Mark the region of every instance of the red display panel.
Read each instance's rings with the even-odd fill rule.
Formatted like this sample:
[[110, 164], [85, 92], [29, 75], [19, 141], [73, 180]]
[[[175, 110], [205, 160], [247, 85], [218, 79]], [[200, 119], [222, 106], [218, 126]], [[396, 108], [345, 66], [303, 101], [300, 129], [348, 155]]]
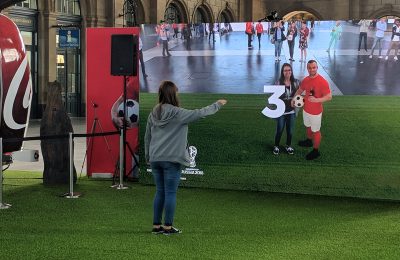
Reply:
[[[87, 80], [86, 106], [87, 116], [87, 132], [90, 133], [112, 132], [117, 130], [117, 125], [121, 125], [124, 117], [123, 108], [124, 76], [115, 76], [111, 75], [111, 41], [112, 35], [125, 35], [127, 34], [139, 36], [140, 28], [87, 28], [87, 58], [86, 62]], [[87, 138], [87, 172], [88, 176], [105, 177], [116, 172], [116, 168], [118, 164], [119, 152], [119, 135], [112, 136]], [[139, 93], [139, 76], [126, 76], [127, 84], [127, 123], [126, 170], [125, 174], [130, 176], [138, 170], [136, 163], [132, 156], [137, 156], [139, 143], [138, 139]], [[136, 58], [134, 67], [138, 69], [138, 59]], [[135, 75], [139, 75], [136, 70]]]

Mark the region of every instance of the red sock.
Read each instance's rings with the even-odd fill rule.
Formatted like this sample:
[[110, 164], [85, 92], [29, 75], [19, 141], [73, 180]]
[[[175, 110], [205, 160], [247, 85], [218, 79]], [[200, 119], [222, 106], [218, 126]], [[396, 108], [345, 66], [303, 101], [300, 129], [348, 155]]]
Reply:
[[313, 148], [317, 150], [319, 149], [320, 144], [322, 136], [321, 137], [321, 132], [319, 131], [315, 132], [313, 134]]
[[306, 129], [307, 137], [308, 139], [312, 139], [313, 137], [313, 133], [311, 129], [311, 127], [307, 127]]

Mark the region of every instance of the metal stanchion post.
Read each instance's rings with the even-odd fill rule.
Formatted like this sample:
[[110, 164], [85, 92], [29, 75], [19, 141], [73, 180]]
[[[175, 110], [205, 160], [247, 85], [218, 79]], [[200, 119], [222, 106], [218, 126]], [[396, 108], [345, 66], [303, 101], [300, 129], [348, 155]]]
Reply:
[[124, 167], [124, 158], [125, 154], [124, 147], [124, 132], [125, 131], [121, 130], [120, 141], [120, 147], [119, 166], [119, 176], [120, 182], [118, 185], [114, 185], [110, 187], [118, 189], [120, 190], [124, 189], [128, 189], [128, 187], [123, 185]]
[[[11, 204], [3, 203], [2, 199], [3, 187], [3, 164], [0, 175], [0, 209], [7, 209], [11, 207]], [[2, 163], [3, 163], [3, 138], [0, 137], [0, 152]]]
[[70, 161], [69, 165], [70, 175], [70, 190], [67, 196], [64, 197], [69, 198], [79, 198], [80, 196], [79, 192], [74, 194], [73, 187], [74, 178], [73, 174], [74, 166], [74, 151], [73, 138], [73, 134], [71, 131], [69, 134], [69, 153]]

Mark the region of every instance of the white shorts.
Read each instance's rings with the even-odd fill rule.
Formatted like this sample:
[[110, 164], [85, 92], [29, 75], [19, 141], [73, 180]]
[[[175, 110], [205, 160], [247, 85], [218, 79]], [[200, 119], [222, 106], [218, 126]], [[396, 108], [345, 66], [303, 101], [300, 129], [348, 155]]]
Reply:
[[321, 113], [317, 115], [313, 115], [308, 113], [303, 110], [303, 121], [305, 126], [307, 127], [311, 127], [312, 132], [315, 132], [320, 131], [321, 126], [322, 114], [323, 113]]

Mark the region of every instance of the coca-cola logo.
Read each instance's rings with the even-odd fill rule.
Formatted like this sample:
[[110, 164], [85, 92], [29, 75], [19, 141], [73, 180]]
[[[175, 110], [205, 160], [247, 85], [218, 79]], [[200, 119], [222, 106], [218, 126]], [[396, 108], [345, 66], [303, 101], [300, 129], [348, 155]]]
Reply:
[[[28, 68], [28, 61], [26, 55], [23, 60], [19, 66], [11, 81], [4, 103], [3, 117], [6, 125], [11, 129], [18, 130], [26, 127], [27, 123], [19, 123], [15, 121], [13, 113], [14, 106], [18, 91], [21, 86], [22, 81], [26, 71]], [[24, 95], [22, 105], [24, 109], [28, 109], [30, 104], [31, 99], [32, 87], [31, 76], [29, 72], [29, 78]]]

